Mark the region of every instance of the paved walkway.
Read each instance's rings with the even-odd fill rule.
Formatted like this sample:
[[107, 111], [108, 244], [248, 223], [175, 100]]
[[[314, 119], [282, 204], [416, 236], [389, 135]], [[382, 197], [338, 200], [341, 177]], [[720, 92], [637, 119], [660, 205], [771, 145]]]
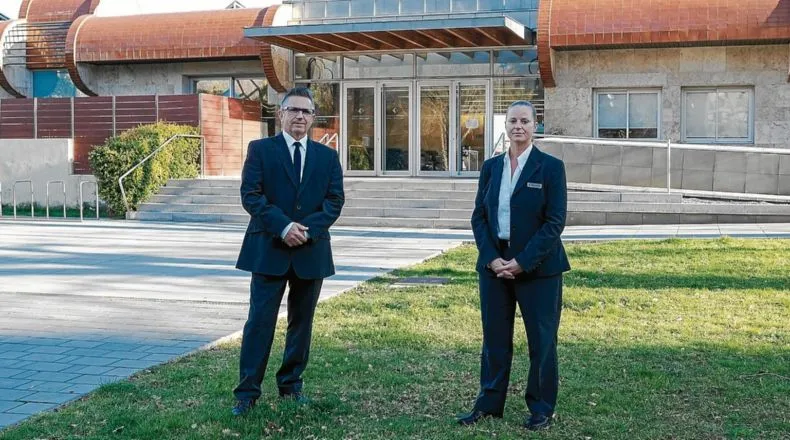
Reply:
[[[166, 224], [127, 222], [88, 222], [84, 223], [0, 220], [0, 429], [41, 411], [49, 410], [93, 390], [101, 384], [124, 379], [135, 372], [185, 354], [240, 330], [247, 314], [249, 276], [233, 267], [243, 235], [243, 225]], [[398, 267], [413, 264], [473, 238], [470, 232], [445, 230], [394, 230], [363, 228], [335, 228], [332, 233], [338, 274], [325, 282], [321, 298], [325, 299]], [[790, 237], [790, 225], [689, 225], [685, 226], [567, 227], [565, 240], [590, 240], [681, 236], [712, 237], [723, 235], [758, 237]]]

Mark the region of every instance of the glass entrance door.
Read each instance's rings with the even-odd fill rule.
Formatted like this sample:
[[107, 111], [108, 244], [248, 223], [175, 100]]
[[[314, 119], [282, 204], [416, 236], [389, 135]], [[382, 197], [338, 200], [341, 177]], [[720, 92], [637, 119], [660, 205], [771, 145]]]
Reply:
[[419, 175], [474, 176], [478, 174], [485, 159], [489, 154], [491, 117], [490, 90], [488, 81], [422, 81], [418, 83], [418, 111], [416, 119], [418, 130], [415, 141], [418, 156], [417, 169]]
[[411, 176], [412, 150], [412, 83], [402, 82], [375, 82], [346, 84], [343, 89], [342, 112], [344, 123], [341, 144], [341, 155], [346, 174], [354, 176], [400, 175]]
[[375, 175], [378, 156], [376, 149], [376, 89], [374, 84], [369, 85], [357, 85], [344, 87], [344, 93], [343, 112], [345, 121], [341, 144], [342, 151], [340, 153], [348, 175]]
[[456, 164], [455, 171], [460, 175], [466, 174], [473, 175], [478, 174], [487, 155], [487, 147], [489, 137], [488, 130], [490, 123], [487, 117], [491, 114], [490, 109], [488, 87], [488, 82], [475, 83], [465, 82], [457, 82], [456, 87], [456, 94], [457, 100], [456, 109], [457, 113], [456, 126], [457, 133], [455, 154]]
[[420, 83], [418, 96], [418, 138], [416, 143], [419, 150], [419, 165], [417, 169], [420, 175], [449, 175], [452, 162], [450, 148], [452, 141], [451, 119], [454, 113], [451, 109], [452, 99], [451, 84], [446, 83]]
[[381, 84], [380, 88], [381, 102], [381, 132], [380, 136], [381, 152], [381, 174], [390, 175], [410, 175], [411, 119], [411, 88], [409, 83], [404, 84]]

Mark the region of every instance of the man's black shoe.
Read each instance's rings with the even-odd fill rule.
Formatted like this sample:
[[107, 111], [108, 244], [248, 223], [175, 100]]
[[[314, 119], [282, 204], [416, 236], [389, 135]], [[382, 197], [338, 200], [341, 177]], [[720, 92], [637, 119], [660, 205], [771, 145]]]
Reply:
[[312, 401], [301, 392], [295, 392], [291, 393], [279, 394], [281, 399], [296, 401], [295, 402], [300, 405], [308, 405]]
[[232, 414], [235, 416], [240, 416], [244, 415], [250, 411], [255, 405], [255, 400], [251, 399], [241, 399], [236, 401], [232, 409]]
[[485, 418], [493, 417], [494, 418], [502, 418], [502, 415], [500, 414], [489, 413], [484, 411], [478, 410], [473, 410], [473, 411], [465, 415], [458, 418], [457, 423], [461, 425], [466, 426], [472, 425], [476, 423]]
[[535, 413], [530, 416], [526, 419], [524, 423], [524, 427], [529, 430], [534, 431], [548, 428], [551, 424], [553, 415], [549, 415], [542, 413]]

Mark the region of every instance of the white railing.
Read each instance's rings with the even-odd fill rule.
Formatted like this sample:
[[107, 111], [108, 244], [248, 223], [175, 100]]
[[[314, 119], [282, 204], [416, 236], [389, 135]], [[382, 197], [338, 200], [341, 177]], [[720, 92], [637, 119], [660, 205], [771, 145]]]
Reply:
[[335, 147], [337, 148], [338, 147], [337, 142], [338, 144], [338, 133], [326, 133], [319, 139], [319, 143], [326, 144], [324, 145], [331, 146], [331, 142], [335, 142]]
[[667, 150], [666, 159], [666, 192], [671, 193], [671, 153], [673, 149], [722, 152], [734, 152], [768, 154], [790, 155], [790, 149], [768, 148], [754, 147], [738, 145], [723, 145], [695, 144], [672, 142], [669, 138], [665, 141], [660, 140], [654, 141], [637, 141], [629, 140], [576, 137], [554, 135], [536, 134], [535, 138], [556, 143], [577, 144], [604, 146], [613, 146], [617, 147], [626, 146], [641, 147], [664, 148]]
[[205, 140], [203, 135], [193, 135], [177, 134], [172, 136], [148, 155], [121, 176], [119, 177], [118, 182], [125, 208], [126, 213], [130, 212], [127, 198], [123, 184], [123, 180], [131, 173], [138, 168], [177, 138], [197, 138], [201, 140], [201, 167], [200, 174], [203, 175], [203, 173], [205, 162]]

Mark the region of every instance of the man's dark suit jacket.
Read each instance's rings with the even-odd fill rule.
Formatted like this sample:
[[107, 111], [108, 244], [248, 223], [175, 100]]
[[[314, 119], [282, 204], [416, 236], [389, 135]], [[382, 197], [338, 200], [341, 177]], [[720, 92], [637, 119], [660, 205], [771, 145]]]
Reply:
[[[283, 134], [250, 142], [244, 166], [240, 191], [243, 207], [251, 216], [236, 266], [238, 269], [270, 276], [284, 276], [291, 266], [297, 277], [303, 279], [316, 279], [328, 277], [335, 273], [330, 242], [329, 227], [339, 218], [344, 201], [343, 176], [337, 152], [325, 145], [308, 139], [302, 180], [299, 184], [293, 166], [292, 159]], [[290, 249], [282, 240], [281, 233], [290, 222], [296, 222], [308, 227], [309, 242], [301, 246]]]
[[[560, 236], [565, 224], [567, 208], [567, 185], [563, 162], [539, 150], [534, 145], [511, 196], [511, 215], [510, 248], [518, 253], [515, 258], [524, 272], [518, 278], [548, 277], [568, 271], [570, 267]], [[504, 154], [487, 159], [482, 167], [474, 210], [471, 221], [479, 255], [476, 269], [480, 272], [491, 271], [486, 266], [501, 255], [498, 244], [498, 214], [500, 189], [504, 162]]]

